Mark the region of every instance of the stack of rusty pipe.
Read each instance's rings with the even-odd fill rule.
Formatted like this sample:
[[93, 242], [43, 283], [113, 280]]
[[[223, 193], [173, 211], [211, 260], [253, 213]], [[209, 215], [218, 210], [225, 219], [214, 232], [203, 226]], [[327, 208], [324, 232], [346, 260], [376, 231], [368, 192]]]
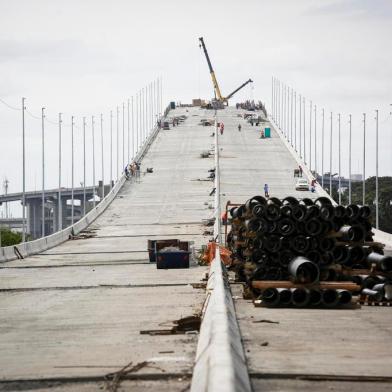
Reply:
[[[320, 197], [314, 201], [308, 198], [300, 199], [289, 197], [281, 200], [273, 197], [267, 199], [261, 196], [255, 196], [242, 205], [231, 208], [229, 212], [230, 231], [227, 237], [227, 243], [233, 254], [233, 263], [238, 280], [245, 282], [266, 306], [318, 306], [333, 307], [350, 303], [352, 295], [363, 294], [378, 300], [392, 300], [392, 258], [383, 254], [383, 245], [373, 241], [372, 226], [370, 222], [370, 207], [364, 206], [350, 205], [346, 207], [339, 205], [335, 207], [327, 197]], [[328, 288], [320, 289], [320, 282], [341, 282], [356, 283], [357, 290]], [[254, 281], [276, 281], [276, 287], [269, 287], [263, 290], [254, 287]], [[295, 287], [289, 288], [279, 287], [279, 282], [293, 282]]]

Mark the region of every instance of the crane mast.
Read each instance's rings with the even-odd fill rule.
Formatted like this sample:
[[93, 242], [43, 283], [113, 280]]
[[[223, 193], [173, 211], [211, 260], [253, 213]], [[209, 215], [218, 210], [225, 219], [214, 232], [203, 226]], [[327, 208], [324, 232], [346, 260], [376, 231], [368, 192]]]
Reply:
[[203, 38], [204, 37], [200, 37], [199, 39], [201, 46], [203, 49], [208, 65], [211, 77], [213, 84], [216, 97], [219, 101], [224, 101], [224, 99], [221, 94], [219, 86], [209, 57]]
[[207, 61], [211, 77], [213, 83], [216, 101], [218, 101], [220, 106], [223, 106], [224, 104], [228, 104], [228, 99], [229, 99], [236, 93], [244, 87], [249, 83], [254, 82], [250, 79], [248, 80], [226, 97], [222, 96], [216, 77], [215, 73], [212, 66], [204, 41], [203, 37], [199, 38], [200, 43], [200, 47], [203, 48], [204, 53]]

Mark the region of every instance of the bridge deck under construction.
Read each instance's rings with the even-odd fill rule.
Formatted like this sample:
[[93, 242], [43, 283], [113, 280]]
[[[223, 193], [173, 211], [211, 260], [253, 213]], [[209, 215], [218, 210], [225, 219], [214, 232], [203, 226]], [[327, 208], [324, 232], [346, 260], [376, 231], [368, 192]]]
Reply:
[[[211, 118], [214, 113], [195, 108], [176, 109], [175, 114], [185, 114], [189, 117], [183, 124], [168, 131], [161, 131], [142, 163], [142, 168], [153, 167], [154, 172], [141, 177], [140, 183], [127, 182], [116, 199], [85, 233], [86, 237], [70, 241], [39, 255], [1, 265], [0, 308], [2, 319], [0, 330], [0, 388], [33, 387], [43, 390], [53, 384], [60, 390], [95, 390], [104, 384], [103, 377], [130, 363], [141, 367], [127, 375], [119, 390], [187, 390], [191, 378], [197, 343], [197, 334], [142, 336], [139, 331], [162, 329], [172, 326], [172, 321], [200, 312], [205, 296], [203, 289], [193, 287], [191, 283], [200, 283], [207, 271], [205, 267], [192, 266], [189, 270], [157, 270], [154, 264], [148, 262], [147, 239], [162, 238], [177, 238], [194, 241], [197, 249], [212, 237], [204, 234], [203, 220], [211, 217], [213, 196], [209, 196], [214, 183], [207, 181], [208, 171], [215, 165], [212, 158], [200, 158], [200, 153], [211, 149], [213, 128], [198, 125], [201, 118]], [[278, 309], [256, 308], [251, 301], [242, 298], [242, 285], [233, 284], [232, 289], [249, 372], [254, 390], [289, 391], [338, 390], [389, 390], [391, 385], [392, 326], [389, 307], [367, 307], [348, 309]], [[271, 196], [315, 197], [309, 192], [296, 192], [293, 171], [298, 165], [274, 130], [270, 139], [260, 139], [258, 129], [237, 116], [241, 111], [229, 108], [218, 112], [218, 120], [225, 123], [225, 133], [219, 137], [222, 206], [228, 201], [240, 204], [250, 197], [262, 193], [263, 185], [268, 182]], [[240, 122], [243, 126], [240, 133], [236, 127]]]

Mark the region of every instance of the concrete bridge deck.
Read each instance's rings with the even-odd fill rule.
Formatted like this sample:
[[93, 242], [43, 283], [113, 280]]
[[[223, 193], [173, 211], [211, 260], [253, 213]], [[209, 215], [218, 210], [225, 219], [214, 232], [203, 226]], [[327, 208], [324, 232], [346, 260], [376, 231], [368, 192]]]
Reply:
[[[195, 241], [197, 247], [209, 240], [211, 236], [203, 236], [201, 220], [210, 217], [212, 211], [204, 204], [213, 200], [209, 195], [213, 183], [204, 180], [214, 164], [212, 158], [200, 159], [199, 154], [211, 147], [213, 128], [197, 126], [201, 118], [211, 118], [213, 113], [191, 108], [185, 123], [176, 128], [161, 132], [143, 161], [143, 167], [154, 167], [154, 173], [146, 175], [138, 184], [127, 183], [113, 203], [90, 228], [97, 237], [69, 241], [42, 254], [0, 265], [0, 312], [1, 316], [0, 337], [0, 389], [13, 390], [17, 388], [46, 390], [54, 386], [60, 391], [71, 390], [92, 391], [104, 386], [103, 375], [120, 369], [131, 361], [135, 364], [149, 361], [150, 365], [142, 368], [121, 384], [120, 390], [187, 390], [192, 372], [197, 340], [197, 335], [152, 336], [139, 334], [140, 330], [166, 328], [174, 320], [200, 311], [204, 298], [204, 290], [192, 288], [191, 283], [199, 283], [207, 268], [193, 266], [190, 270], [158, 270], [147, 261], [146, 243], [148, 238], [178, 238]], [[240, 286], [233, 283], [232, 288], [253, 390], [289, 391], [370, 390], [385, 391], [391, 387], [391, 375], [392, 327], [390, 321], [390, 308], [366, 308], [349, 310], [271, 309], [255, 308], [250, 301], [242, 299]], [[218, 119], [225, 123], [224, 135], [219, 137], [222, 205], [228, 200], [239, 202], [262, 192], [264, 183], [269, 183], [271, 196], [317, 197], [308, 192], [297, 192], [292, 174], [297, 164], [275, 131], [270, 139], [259, 139], [258, 128], [251, 126], [238, 117], [239, 111], [229, 108], [218, 112]], [[176, 109], [176, 114], [183, 114], [185, 109]], [[242, 123], [242, 132], [237, 131], [238, 123]], [[269, 320], [277, 323], [263, 323], [259, 320]]]

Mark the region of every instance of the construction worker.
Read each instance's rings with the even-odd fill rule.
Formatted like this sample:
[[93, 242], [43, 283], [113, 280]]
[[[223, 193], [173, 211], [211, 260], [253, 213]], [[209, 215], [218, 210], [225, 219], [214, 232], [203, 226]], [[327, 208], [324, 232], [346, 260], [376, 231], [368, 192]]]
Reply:
[[242, 128], [240, 123], [238, 126], [238, 131], [241, 132], [241, 128]]
[[227, 224], [227, 211], [224, 211], [221, 216], [221, 220], [222, 224], [225, 224], [223, 225]]
[[268, 198], [269, 198], [269, 188], [268, 184], [266, 184], [264, 185], [264, 189], [265, 197]]
[[315, 191], [315, 186], [317, 181], [315, 180], [317, 179], [312, 179], [311, 184], [311, 192], [314, 193]]

